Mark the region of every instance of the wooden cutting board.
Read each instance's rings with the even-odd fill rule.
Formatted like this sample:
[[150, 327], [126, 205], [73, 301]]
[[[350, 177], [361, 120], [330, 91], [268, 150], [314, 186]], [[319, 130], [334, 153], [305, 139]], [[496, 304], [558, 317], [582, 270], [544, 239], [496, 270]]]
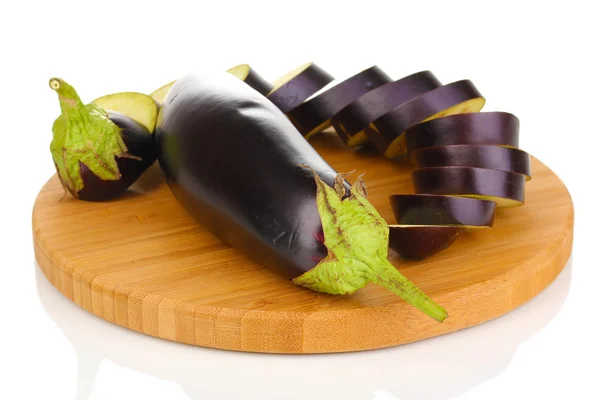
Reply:
[[[494, 229], [463, 233], [450, 248], [424, 261], [404, 262], [390, 250], [390, 259], [403, 273], [449, 312], [449, 318], [441, 324], [427, 317], [384, 289], [372, 284], [350, 296], [332, 296], [299, 288], [267, 269], [256, 264], [203, 229], [179, 206], [163, 181], [160, 169], [155, 165], [121, 199], [100, 203], [83, 202], [66, 197], [56, 175], [41, 190], [33, 209], [33, 230], [35, 254], [44, 274], [59, 291], [80, 306], [106, 320], [136, 331], [173, 341], [215, 348], [255, 352], [294, 353], [342, 352], [388, 347], [440, 335], [488, 321], [512, 310], [529, 300], [551, 283], [566, 264], [571, 252], [573, 232], [573, 205], [567, 189], [557, 176], [538, 160], [532, 159], [533, 179], [526, 185], [526, 204], [522, 207], [498, 210]], [[335, 136], [322, 135], [311, 142], [334, 168], [341, 172], [355, 170], [365, 173], [371, 201], [389, 223], [395, 222], [386, 197], [396, 193], [411, 193], [410, 167], [385, 160], [371, 149], [353, 151], [341, 146]]]

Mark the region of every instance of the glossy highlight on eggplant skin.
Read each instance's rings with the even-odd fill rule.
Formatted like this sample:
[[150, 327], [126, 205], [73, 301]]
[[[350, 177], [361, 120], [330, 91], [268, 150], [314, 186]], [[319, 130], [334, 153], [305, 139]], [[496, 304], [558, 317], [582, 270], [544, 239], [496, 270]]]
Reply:
[[434, 255], [450, 246], [458, 236], [462, 229], [450, 226], [429, 226], [389, 225], [389, 247], [405, 259], [414, 260], [421, 260]]
[[474, 228], [483, 227], [492, 227], [494, 222], [496, 203], [492, 201], [446, 195], [424, 194], [399, 194], [389, 196], [389, 202], [398, 225], [433, 226], [450, 226]]
[[476, 199], [486, 199], [495, 201], [498, 207], [513, 207], [523, 205], [525, 193], [525, 176], [511, 172], [479, 168], [471, 167], [430, 167], [413, 170], [412, 175], [413, 185], [416, 193], [442, 194], [469, 197]]
[[407, 130], [406, 139], [407, 152], [411, 155], [413, 151], [423, 148], [452, 145], [491, 145], [519, 148], [519, 120], [515, 115], [505, 112], [479, 112], [450, 115], [421, 123]]
[[295, 70], [290, 72], [274, 83], [274, 88], [265, 96], [284, 113], [286, 113], [293, 109], [334, 80], [331, 75], [314, 63], [308, 63]]
[[485, 100], [472, 82], [468, 80], [461, 80], [436, 88], [400, 105], [393, 110], [383, 115], [371, 123], [365, 130], [366, 135], [387, 158], [394, 158], [406, 154], [405, 132], [412, 127], [430, 119], [438, 118], [446, 115], [477, 112], [484, 106]]
[[102, 180], [91, 171], [85, 164], [81, 163], [81, 174], [84, 186], [76, 193], [71, 193], [74, 197], [88, 201], [102, 201], [117, 197], [127, 190], [157, 158], [157, 154], [152, 134], [143, 125], [122, 114], [111, 111], [107, 111], [110, 120], [121, 129], [121, 136], [131, 157], [117, 157], [116, 159], [121, 177], [117, 180]]
[[344, 143], [352, 147], [368, 142], [364, 129], [372, 122], [384, 114], [392, 110], [401, 104], [442, 85], [431, 71], [421, 71], [392, 82], [387, 83], [370, 91], [346, 106], [331, 118], [332, 125]]
[[418, 168], [452, 166], [459, 166], [474, 167], [512, 172], [524, 175], [527, 181], [531, 179], [531, 174], [530, 157], [528, 153], [520, 149], [487, 145], [452, 145], [448, 146], [429, 147], [417, 150], [413, 154], [414, 160]]
[[358, 73], [299, 105], [288, 112], [287, 115], [299, 131], [307, 138], [323, 130], [331, 125], [330, 119], [342, 109], [351, 102], [372, 90], [392, 81], [390, 77], [377, 66], [373, 66]]
[[172, 88], [161, 110], [155, 135], [159, 152], [159, 161], [174, 195], [186, 210], [214, 234], [259, 262], [268, 266], [293, 279], [312, 269], [327, 253], [323, 240], [322, 226], [316, 203], [316, 185], [312, 173], [299, 165], [310, 165], [327, 185], [333, 186], [336, 173], [298, 132], [279, 110], [258, 93], [228, 76], [217, 79], [213, 76], [187, 75], [179, 80]]

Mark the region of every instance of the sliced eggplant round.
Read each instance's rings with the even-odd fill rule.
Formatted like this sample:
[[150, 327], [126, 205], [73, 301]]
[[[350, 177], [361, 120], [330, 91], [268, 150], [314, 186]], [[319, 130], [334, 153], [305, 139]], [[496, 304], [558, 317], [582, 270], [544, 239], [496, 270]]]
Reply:
[[166, 84], [157, 89], [149, 95], [152, 97], [159, 107], [163, 104], [166, 97], [168, 93], [171, 88], [175, 83], [175, 81]]
[[158, 108], [154, 99], [150, 96], [145, 94], [134, 92], [122, 92], [103, 96], [92, 101], [92, 103], [107, 111], [113, 111], [125, 115], [144, 126], [151, 133], [155, 132], [154, 131], [158, 113]]
[[512, 172], [524, 175], [527, 181], [531, 179], [530, 157], [528, 153], [519, 149], [487, 145], [452, 145], [448, 146], [431, 147], [418, 150], [413, 153], [414, 160], [418, 168], [453, 166], [459, 166], [474, 167]]
[[307, 139], [314, 134], [319, 132], [331, 125], [331, 118], [350, 103], [370, 91], [392, 81], [392, 79], [377, 66], [372, 66], [330, 88], [306, 101], [293, 109], [287, 114], [289, 118], [296, 127], [303, 135]]
[[422, 71], [392, 82], [388, 83], [372, 90], [346, 106], [331, 119], [332, 125], [342, 140], [347, 146], [352, 147], [366, 143], [368, 139], [364, 131], [369, 124], [384, 114], [392, 110], [401, 104], [442, 85], [440, 81], [429, 71]]
[[405, 259], [420, 260], [431, 256], [449, 247], [456, 239], [462, 229], [451, 226], [424, 226], [398, 225], [389, 225], [389, 247]]
[[231, 74], [235, 76], [246, 83], [261, 94], [265, 95], [273, 89], [273, 85], [260, 76], [260, 75], [247, 64], [241, 64], [226, 70]]
[[311, 62], [303, 65], [288, 73], [274, 82], [273, 87], [266, 97], [279, 108], [282, 112], [286, 113], [293, 109], [334, 80], [332, 76], [315, 64]]
[[522, 205], [524, 200], [525, 176], [517, 173], [488, 169], [469, 167], [436, 167], [417, 169], [412, 172], [413, 185], [416, 193], [441, 194], [496, 201], [498, 207], [513, 207]]
[[489, 228], [493, 226], [496, 204], [492, 201], [445, 195], [421, 194], [399, 194], [390, 196], [389, 199], [395, 218], [399, 225], [424, 226], [447, 226], [472, 229]]
[[417, 149], [437, 146], [470, 144], [493, 145], [518, 148], [519, 144], [519, 120], [515, 115], [504, 112], [483, 112], [479, 113], [473, 113], [457, 114], [431, 120], [417, 125], [406, 131], [406, 144], [409, 155]]
[[399, 106], [370, 123], [365, 132], [368, 137], [387, 158], [395, 158], [406, 154], [405, 132], [419, 123], [448, 115], [477, 112], [484, 106], [485, 100], [471, 81], [467, 80], [461, 80], [438, 88], [421, 95]]

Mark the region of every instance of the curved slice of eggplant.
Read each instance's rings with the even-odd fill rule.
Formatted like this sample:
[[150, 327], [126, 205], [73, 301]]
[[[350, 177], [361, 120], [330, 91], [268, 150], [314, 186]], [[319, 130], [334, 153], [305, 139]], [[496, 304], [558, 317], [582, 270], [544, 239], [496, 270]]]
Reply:
[[400, 225], [389, 225], [389, 247], [405, 259], [414, 260], [420, 260], [431, 256], [449, 247], [456, 239], [462, 229], [450, 226], [422, 226]]
[[512, 172], [524, 175], [527, 181], [531, 179], [530, 157], [528, 153], [519, 149], [495, 146], [491, 145], [452, 145], [448, 146], [431, 147], [420, 149], [413, 153], [414, 160], [418, 168], [453, 166], [459, 166], [474, 167]]
[[315, 64], [311, 62], [299, 67], [280, 78], [273, 83], [273, 87], [266, 97], [280, 109], [284, 114], [293, 109], [334, 80], [332, 76]]
[[265, 95], [273, 89], [273, 85], [260, 76], [258, 73], [247, 64], [241, 64], [227, 70], [227, 72], [235, 76], [246, 83], [261, 94]]
[[307, 140], [311, 136], [325, 129], [331, 125], [331, 118], [348, 104], [370, 91], [387, 83], [391, 82], [391, 78], [376, 65], [362, 71], [343, 81], [292, 109], [287, 114], [291, 121]]
[[332, 125], [342, 140], [347, 146], [352, 147], [366, 143], [368, 139], [364, 131], [369, 124], [384, 114], [392, 110], [401, 104], [442, 85], [431, 71], [422, 71], [381, 86], [370, 91], [340, 110], [331, 120]]
[[153, 137], [145, 126], [122, 114], [108, 111], [109, 119], [121, 129], [121, 136], [127, 148], [128, 157], [115, 157], [120, 174], [120, 178], [116, 180], [103, 180], [93, 173], [85, 164], [81, 163], [80, 169], [84, 187], [76, 193], [70, 192], [73, 196], [85, 201], [102, 201], [117, 197], [127, 190], [157, 158], [157, 154]]
[[481, 112], [479, 113], [470, 113], [458, 114], [442, 117], [418, 124], [406, 131], [406, 144], [409, 155], [414, 151], [423, 148], [438, 146], [471, 144], [492, 145], [519, 148], [519, 120], [515, 115], [504, 112]]
[[188, 75], [178, 80], [169, 93], [160, 113], [156, 135], [160, 163], [174, 196], [194, 218], [221, 239], [240, 250], [259, 263], [281, 272], [295, 284], [317, 291], [333, 294], [349, 294], [373, 282], [386, 288], [438, 321], [447, 319], [447, 312], [424, 294], [387, 260], [388, 226], [367, 199], [364, 183], [360, 178], [351, 187], [298, 132], [286, 116], [264, 97], [228, 73], [208, 75]]
[[471, 229], [489, 228], [493, 226], [495, 214], [496, 203], [492, 201], [445, 195], [423, 194], [400, 194], [390, 196], [389, 199], [395, 218], [399, 225], [408, 225], [421, 227], [432, 226], [446, 226]]
[[173, 81], [171, 82], [166, 84], [157, 89], [150, 94], [150, 95], [154, 100], [159, 108], [163, 103], [170, 89], [175, 83], [177, 81]]
[[413, 170], [412, 175], [413, 185], [416, 193], [443, 194], [495, 201], [498, 207], [513, 207], [522, 205], [524, 200], [525, 176], [517, 173], [472, 167], [431, 167]]
[[155, 132], [154, 131], [158, 113], [158, 108], [154, 99], [150, 96], [145, 94], [134, 92], [122, 92], [103, 96], [92, 101], [92, 103], [107, 111], [113, 111], [125, 115], [144, 126], [151, 133]]
[[369, 125], [365, 130], [368, 137], [387, 158], [394, 158], [406, 154], [405, 131], [420, 123], [448, 115], [477, 112], [484, 106], [485, 100], [470, 80], [461, 80], [432, 90], [413, 99], [399, 106], [392, 111], [383, 115]]

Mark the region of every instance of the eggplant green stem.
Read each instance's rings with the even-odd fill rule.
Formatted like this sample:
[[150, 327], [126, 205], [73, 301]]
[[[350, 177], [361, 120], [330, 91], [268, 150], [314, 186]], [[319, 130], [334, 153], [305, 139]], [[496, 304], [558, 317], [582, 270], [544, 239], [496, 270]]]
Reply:
[[349, 197], [343, 184], [345, 175], [338, 174], [333, 188], [322, 181], [318, 175], [313, 172], [317, 187], [317, 204], [322, 224], [328, 255], [317, 264], [314, 268], [293, 280], [295, 284], [317, 291], [333, 294], [350, 294], [372, 282], [389, 290], [440, 323], [449, 316], [445, 310], [426, 295], [415, 285], [400, 273], [387, 259], [389, 232], [388, 225], [367, 199], [366, 185], [361, 175], [351, 187]]
[[85, 165], [90, 171], [103, 180], [118, 180], [121, 176], [115, 157], [128, 157], [127, 148], [121, 136], [121, 129], [111, 121], [104, 110], [93, 104], [84, 105], [73, 87], [60, 78], [52, 78], [49, 82], [49, 87], [57, 93], [61, 110], [60, 116], [55, 120], [52, 128], [53, 138], [50, 148], [54, 163], [63, 186], [76, 197], [84, 185], [81, 173], [81, 166]]

